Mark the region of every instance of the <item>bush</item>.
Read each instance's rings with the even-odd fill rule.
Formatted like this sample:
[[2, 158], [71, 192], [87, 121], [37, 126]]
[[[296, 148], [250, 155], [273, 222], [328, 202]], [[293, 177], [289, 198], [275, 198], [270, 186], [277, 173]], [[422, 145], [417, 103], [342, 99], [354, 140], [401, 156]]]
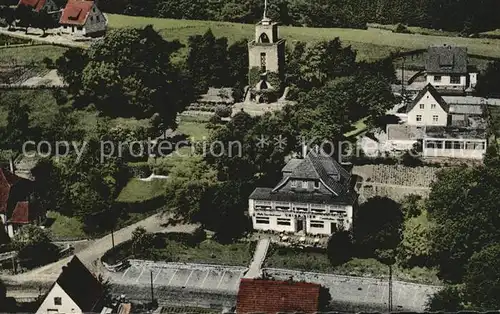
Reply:
[[42, 60], [42, 62], [45, 66], [47, 69], [55, 69], [55, 66], [53, 60], [47, 57], [45, 57]]
[[218, 105], [215, 109], [215, 115], [220, 117], [223, 118], [230, 117], [232, 112], [232, 111], [231, 107], [223, 105]]
[[398, 23], [395, 30], [392, 32], [396, 33], [400, 33], [411, 34], [412, 32], [404, 25], [400, 23]]
[[153, 172], [152, 168], [150, 164], [146, 162], [130, 162], [129, 164], [128, 162], [128, 167], [132, 175], [137, 178], [146, 178], [150, 176]]

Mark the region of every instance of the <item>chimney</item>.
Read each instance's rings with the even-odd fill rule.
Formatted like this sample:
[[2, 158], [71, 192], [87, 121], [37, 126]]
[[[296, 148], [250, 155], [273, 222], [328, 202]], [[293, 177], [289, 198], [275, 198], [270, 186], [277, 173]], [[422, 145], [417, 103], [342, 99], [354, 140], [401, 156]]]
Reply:
[[9, 163], [10, 171], [13, 175], [14, 173], [14, 168], [13, 159], [11, 158], [9, 158]]
[[305, 158], [307, 156], [308, 150], [308, 146], [306, 142], [304, 141], [302, 144], [302, 158]]

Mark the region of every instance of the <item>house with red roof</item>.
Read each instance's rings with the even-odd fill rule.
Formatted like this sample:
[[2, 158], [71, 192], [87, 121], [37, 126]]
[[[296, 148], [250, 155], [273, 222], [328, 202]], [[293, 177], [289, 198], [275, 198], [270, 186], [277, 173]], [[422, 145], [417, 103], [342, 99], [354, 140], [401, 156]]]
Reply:
[[263, 313], [267, 314], [288, 313], [298, 313], [309, 314], [316, 313], [321, 309], [320, 300], [322, 289], [320, 285], [312, 283], [285, 281], [279, 281], [259, 279], [245, 279], [241, 279], [239, 290], [237, 297], [236, 314]]
[[69, 0], [63, 10], [59, 23], [61, 26], [61, 31], [65, 33], [92, 37], [104, 35], [107, 27], [107, 18], [97, 7], [94, 1], [76, 0]]
[[19, 0], [18, 5], [18, 6], [23, 5], [32, 8], [34, 11], [39, 12], [43, 10], [47, 10], [47, 12], [51, 12], [58, 11], [59, 9], [55, 2], [52, 0]]
[[40, 216], [40, 212], [34, 209], [29, 200], [33, 186], [33, 182], [29, 180], [20, 177], [7, 170], [0, 168], [0, 220], [9, 236], [9, 237], [13, 237], [17, 229], [24, 225], [33, 223], [38, 221]]

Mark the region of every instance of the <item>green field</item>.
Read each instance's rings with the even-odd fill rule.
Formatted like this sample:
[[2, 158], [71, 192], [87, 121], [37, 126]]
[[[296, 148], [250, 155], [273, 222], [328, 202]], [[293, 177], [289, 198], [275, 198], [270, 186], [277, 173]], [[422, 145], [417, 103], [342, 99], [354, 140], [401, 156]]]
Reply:
[[[355, 258], [340, 266], [333, 267], [328, 259], [326, 252], [315, 252], [275, 246], [273, 244], [266, 258], [265, 263], [265, 267], [293, 269], [305, 271], [332, 273], [341, 275], [360, 276], [379, 278], [388, 278], [388, 267], [374, 259], [363, 259]], [[437, 271], [433, 269], [420, 268], [416, 267], [412, 269], [403, 269], [398, 267], [394, 267], [394, 277], [397, 279], [411, 282], [431, 284], [439, 284], [440, 282], [437, 276]]]
[[[338, 37], [346, 44], [351, 44], [358, 52], [358, 59], [372, 60], [386, 56], [392, 51], [422, 49], [426, 48], [430, 45], [440, 45], [444, 43], [469, 47], [469, 53], [490, 57], [500, 57], [500, 40], [491, 39], [453, 37], [447, 37], [432, 35], [408, 34], [400, 34], [380, 29], [371, 28], [367, 30], [336, 28], [309, 28], [284, 26], [280, 28], [281, 37], [286, 38], [288, 42], [299, 41], [317, 41], [331, 39]], [[231, 43], [241, 38], [250, 39], [254, 37], [254, 25], [222, 22], [164, 19], [126, 16], [122, 15], [108, 14], [109, 26], [113, 28], [130, 27], [140, 27], [151, 24], [168, 40], [178, 39], [185, 44], [190, 35], [201, 34], [210, 28], [216, 36], [226, 36]]]
[[165, 193], [166, 186], [170, 180], [162, 180], [142, 181], [133, 177], [128, 183], [122, 190], [116, 200], [119, 202], [129, 203], [139, 202], [152, 199], [162, 195]]
[[18, 65], [25, 65], [32, 64], [36, 65], [41, 66], [43, 65], [42, 61], [45, 57], [51, 59], [54, 61], [64, 53], [68, 48], [50, 45], [34, 45], [36, 46], [20, 47], [12, 47], [8, 48], [0, 49], [0, 64], [7, 65], [15, 64]]

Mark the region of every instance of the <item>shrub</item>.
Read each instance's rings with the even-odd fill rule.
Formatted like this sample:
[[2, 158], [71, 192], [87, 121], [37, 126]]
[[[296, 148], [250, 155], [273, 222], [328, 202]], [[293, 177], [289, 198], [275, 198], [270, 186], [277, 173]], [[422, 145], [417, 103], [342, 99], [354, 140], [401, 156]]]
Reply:
[[411, 34], [412, 32], [404, 25], [400, 23], [398, 23], [395, 30], [392, 32], [396, 33], [400, 33]]
[[220, 105], [215, 108], [215, 114], [218, 116], [223, 118], [230, 117], [232, 112], [231, 107], [223, 105]]
[[141, 178], [146, 178], [148, 177], [153, 173], [151, 165], [146, 162], [130, 162], [129, 164], [128, 162], [128, 167], [131, 173], [134, 177]]

